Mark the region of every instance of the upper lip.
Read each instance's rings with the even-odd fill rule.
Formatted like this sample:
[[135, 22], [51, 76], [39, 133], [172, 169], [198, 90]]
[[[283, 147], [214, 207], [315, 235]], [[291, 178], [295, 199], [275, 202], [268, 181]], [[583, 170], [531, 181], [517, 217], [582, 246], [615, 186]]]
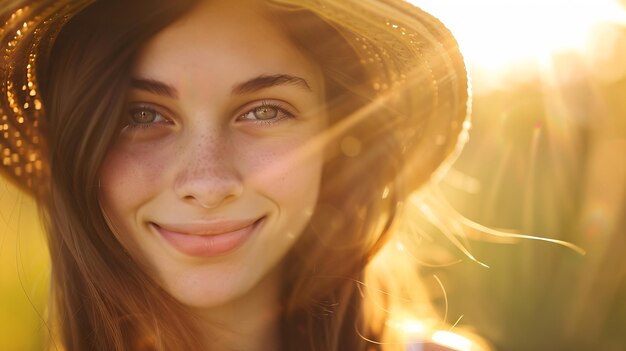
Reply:
[[243, 229], [254, 224], [262, 219], [263, 217], [248, 219], [240, 219], [218, 220], [181, 223], [153, 223], [154, 225], [167, 231], [183, 234], [204, 236], [225, 234], [228, 233]]

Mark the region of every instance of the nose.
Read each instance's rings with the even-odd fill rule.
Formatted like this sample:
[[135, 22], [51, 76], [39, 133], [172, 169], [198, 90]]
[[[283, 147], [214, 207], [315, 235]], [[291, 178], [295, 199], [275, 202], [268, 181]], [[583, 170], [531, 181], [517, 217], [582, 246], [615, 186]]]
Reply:
[[174, 186], [177, 197], [187, 203], [204, 208], [215, 208], [240, 196], [243, 191], [243, 183], [236, 166], [236, 156], [230, 143], [226, 138], [213, 135], [202, 134], [194, 138], [190, 138], [179, 151], [179, 164]]

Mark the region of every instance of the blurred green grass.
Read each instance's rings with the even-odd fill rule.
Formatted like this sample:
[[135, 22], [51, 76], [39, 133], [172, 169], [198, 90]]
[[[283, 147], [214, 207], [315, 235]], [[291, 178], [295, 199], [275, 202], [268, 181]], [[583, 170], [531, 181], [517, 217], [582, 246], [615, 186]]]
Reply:
[[49, 291], [49, 258], [45, 243], [45, 239], [39, 220], [37, 207], [34, 200], [17, 189], [3, 178], [0, 178], [0, 350], [9, 351], [36, 350], [42, 350], [47, 333], [46, 320], [46, 308]]

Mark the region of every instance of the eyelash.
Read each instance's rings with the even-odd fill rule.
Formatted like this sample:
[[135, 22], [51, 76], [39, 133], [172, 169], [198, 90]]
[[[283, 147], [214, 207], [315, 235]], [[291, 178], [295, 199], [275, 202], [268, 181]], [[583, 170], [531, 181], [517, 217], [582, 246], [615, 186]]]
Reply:
[[[291, 119], [295, 118], [295, 114], [290, 111], [279, 103], [271, 101], [261, 101], [260, 104], [256, 104], [249, 108], [244, 112], [238, 115], [237, 120], [242, 120], [247, 121], [244, 123], [252, 123], [257, 125], [268, 126], [273, 125], [287, 119]], [[159, 112], [159, 109], [149, 105], [135, 105], [128, 109], [128, 118], [122, 130], [132, 130], [153, 128], [162, 123], [172, 124], [172, 121], [163, 113]], [[265, 107], [273, 108], [277, 110], [277, 116], [274, 118], [266, 120], [261, 120], [245, 119], [244, 117], [250, 113], [254, 113], [257, 109]], [[161, 118], [165, 120], [165, 122], [157, 122], [137, 123], [132, 120], [132, 114], [139, 111], [146, 111], [155, 114]]]

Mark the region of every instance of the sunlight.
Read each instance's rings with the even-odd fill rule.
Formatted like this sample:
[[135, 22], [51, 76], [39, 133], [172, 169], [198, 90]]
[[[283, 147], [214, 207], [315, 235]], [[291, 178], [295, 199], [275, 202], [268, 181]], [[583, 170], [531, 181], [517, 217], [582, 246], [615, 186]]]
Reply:
[[434, 342], [440, 345], [445, 346], [454, 350], [461, 351], [470, 351], [472, 348], [472, 342], [468, 339], [458, 334], [448, 331], [438, 331], [433, 334], [432, 339]]
[[626, 13], [616, 0], [409, 0], [414, 4], [436, 15], [454, 32], [470, 66], [497, 72], [513, 66], [530, 62], [542, 62], [556, 52], [570, 50], [585, 51], [595, 28], [600, 24], [610, 22], [626, 23]]
[[422, 322], [415, 320], [408, 320], [401, 324], [402, 329], [406, 335], [412, 335], [412, 336], [425, 334], [426, 328]]

